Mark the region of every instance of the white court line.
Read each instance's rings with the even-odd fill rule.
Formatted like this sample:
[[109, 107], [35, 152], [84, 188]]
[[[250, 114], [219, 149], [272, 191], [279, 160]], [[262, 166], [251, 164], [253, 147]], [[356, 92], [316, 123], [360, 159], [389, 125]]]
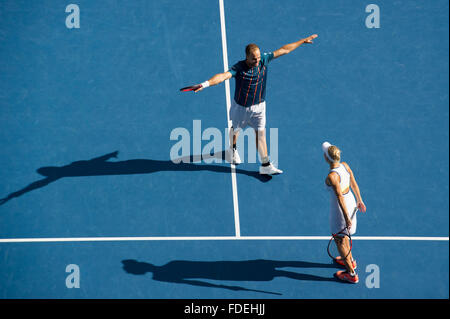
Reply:
[[[238, 237], [234, 236], [198, 236], [196, 237], [182, 236], [176, 237], [85, 237], [63, 238], [10, 238], [0, 239], [0, 243], [25, 243], [48, 242], [87, 242], [110, 241], [207, 241], [258, 240], [329, 240], [331, 236], [242, 236]], [[449, 241], [449, 237], [419, 237], [397, 236], [354, 236], [352, 240], [384, 241]]]
[[[239, 211], [238, 198], [237, 187], [236, 172], [235, 165], [231, 163], [232, 191], [233, 195], [234, 221], [235, 219], [235, 236], [239, 238], [240, 236], [240, 230]], [[227, 45], [226, 34], [225, 21], [224, 4], [223, 0], [219, 0], [220, 17], [221, 27], [222, 46], [223, 56], [224, 72], [228, 71], [228, 66]], [[227, 114], [228, 132], [230, 132], [232, 125], [229, 116], [229, 112], [231, 104], [229, 80], [226, 80], [225, 83], [226, 102], [227, 110]]]

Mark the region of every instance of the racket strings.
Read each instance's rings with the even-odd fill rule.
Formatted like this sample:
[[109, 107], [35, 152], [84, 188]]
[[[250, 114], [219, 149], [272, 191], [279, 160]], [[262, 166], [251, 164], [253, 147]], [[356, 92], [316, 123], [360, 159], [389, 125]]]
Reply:
[[[332, 259], [336, 261], [338, 256], [339, 257], [345, 259], [351, 254], [352, 247], [352, 243], [351, 236], [345, 233], [343, 233], [339, 232], [339, 233], [333, 235], [328, 244], [327, 250], [328, 254]], [[344, 249], [345, 253], [341, 255], [341, 253], [337, 247], [339, 243], [335, 240], [339, 237], [340, 237], [339, 241], [343, 241], [346, 236], [348, 239], [348, 245], [342, 245]]]

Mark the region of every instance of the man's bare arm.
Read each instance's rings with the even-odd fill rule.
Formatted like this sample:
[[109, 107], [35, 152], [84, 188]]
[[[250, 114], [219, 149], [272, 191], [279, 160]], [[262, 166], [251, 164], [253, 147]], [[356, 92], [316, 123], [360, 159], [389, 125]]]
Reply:
[[298, 48], [298, 47], [304, 43], [308, 43], [309, 44], [313, 43], [313, 39], [317, 38], [318, 37], [317, 33], [306, 38], [299, 40], [299, 41], [284, 45], [279, 49], [275, 51], [274, 52], [274, 59], [287, 54]]
[[[223, 72], [225, 73], [220, 73], [215, 75], [212, 77], [207, 81], [210, 84], [207, 86], [213, 86], [221, 83], [231, 78], [232, 76], [233, 75], [229, 72]], [[194, 92], [198, 92], [205, 88], [204, 87], [202, 84], [202, 86], [195, 90]]]

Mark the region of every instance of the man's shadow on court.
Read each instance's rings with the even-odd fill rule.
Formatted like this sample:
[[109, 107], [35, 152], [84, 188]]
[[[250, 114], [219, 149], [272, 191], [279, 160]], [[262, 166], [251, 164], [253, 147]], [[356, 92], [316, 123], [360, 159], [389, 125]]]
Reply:
[[329, 264], [299, 261], [250, 260], [244, 261], [185, 261], [179, 260], [171, 261], [162, 266], [157, 266], [150, 263], [129, 259], [122, 260], [123, 268], [127, 273], [135, 275], [144, 275], [147, 273], [153, 273], [153, 280], [171, 283], [184, 284], [195, 286], [226, 289], [236, 291], [249, 291], [277, 295], [282, 295], [282, 293], [250, 289], [238, 286], [232, 286], [207, 282], [199, 279], [223, 281], [271, 281], [277, 277], [283, 277], [301, 281], [314, 281], [337, 282], [338, 280], [332, 276], [328, 278], [310, 274], [306, 274], [276, 269], [279, 268], [336, 268], [334, 264]]
[[[92, 176], [115, 175], [148, 174], [163, 171], [208, 171], [220, 173], [230, 173], [230, 166], [226, 165], [204, 164], [195, 164], [193, 161], [219, 159], [225, 162], [225, 152], [223, 151], [212, 154], [204, 154], [179, 158], [173, 161], [169, 160], [135, 159], [122, 161], [110, 162], [109, 159], [118, 157], [118, 151], [116, 151], [105, 155], [88, 160], [84, 160], [76, 161], [64, 166], [57, 167], [57, 166], [42, 167], [36, 170], [41, 175], [45, 176], [45, 178], [34, 182], [0, 200], [0, 205], [4, 204], [10, 200], [21, 196], [31, 191], [44, 187], [53, 182], [65, 177], [81, 177]], [[262, 182], [268, 182], [272, 177], [268, 175], [262, 175], [255, 171], [249, 171], [236, 168], [236, 173], [249, 176], [257, 179]]]

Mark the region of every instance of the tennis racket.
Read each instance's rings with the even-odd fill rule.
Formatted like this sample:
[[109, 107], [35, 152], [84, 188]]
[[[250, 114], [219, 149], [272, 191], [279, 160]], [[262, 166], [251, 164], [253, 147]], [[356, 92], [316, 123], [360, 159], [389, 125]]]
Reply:
[[188, 86], [180, 89], [180, 91], [185, 92], [194, 91], [200, 88], [201, 86], [201, 84], [195, 84], [197, 85]]
[[[337, 262], [337, 256], [342, 257], [340, 253], [337, 248], [337, 244], [334, 242], [340, 240], [345, 240], [347, 237], [348, 247], [347, 246], [348, 251], [343, 259], [345, 259], [350, 255], [352, 247], [352, 241], [350, 233], [346, 226], [344, 228], [337, 233], [336, 234], [332, 234], [332, 236], [328, 243], [327, 250], [328, 254], [333, 261]], [[352, 221], [354, 216], [358, 210], [358, 207], [355, 207], [350, 218]]]

